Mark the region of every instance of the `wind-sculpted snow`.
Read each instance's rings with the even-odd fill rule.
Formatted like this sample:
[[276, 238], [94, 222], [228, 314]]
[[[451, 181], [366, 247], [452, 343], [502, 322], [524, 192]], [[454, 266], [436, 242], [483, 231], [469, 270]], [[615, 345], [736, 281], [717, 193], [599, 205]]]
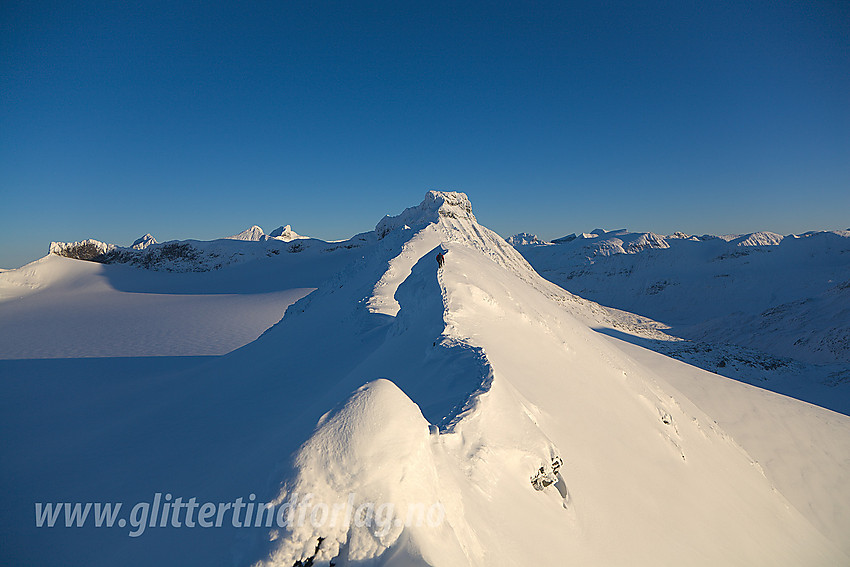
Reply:
[[[441, 481], [438, 469], [441, 456], [439, 437], [431, 434], [429, 426], [416, 405], [389, 380], [380, 379], [360, 387], [340, 408], [322, 417], [315, 432], [295, 456], [294, 465], [298, 474], [275, 499], [277, 506], [309, 493], [316, 505], [339, 511], [338, 521], [314, 522], [296, 527], [283, 536], [266, 563], [272, 565], [290, 565], [312, 554], [320, 537], [322, 543], [316, 558], [317, 565], [335, 559], [341, 566], [375, 558], [398, 542], [404, 530], [406, 543], [422, 534], [427, 539], [415, 550], [439, 557], [446, 564], [464, 565], [463, 545], [457, 538], [456, 531], [460, 526], [449, 527], [442, 502], [455, 500], [460, 487]], [[430, 525], [406, 525], [409, 510], [416, 517], [420, 505], [423, 515], [422, 524], [428, 521], [424, 514], [430, 514]], [[345, 521], [343, 517], [347, 507], [359, 512], [364, 522]], [[366, 514], [374, 515], [367, 523]]]

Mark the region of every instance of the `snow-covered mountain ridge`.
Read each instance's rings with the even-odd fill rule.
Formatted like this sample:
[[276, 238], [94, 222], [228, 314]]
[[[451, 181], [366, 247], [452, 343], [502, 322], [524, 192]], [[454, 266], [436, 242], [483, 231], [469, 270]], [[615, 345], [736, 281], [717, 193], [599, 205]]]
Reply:
[[[109, 360], [1, 361], [0, 425], [8, 435], [0, 457], [0, 480], [9, 487], [0, 500], [1, 527], [14, 543], [16, 563], [109, 565], [119, 556], [125, 565], [178, 564], [407, 566], [622, 565], [836, 565], [850, 562], [846, 533], [850, 526], [850, 418], [712, 374], [622, 342], [593, 330], [605, 326], [653, 335], [653, 322], [580, 299], [541, 277], [515, 249], [477, 221], [465, 194], [429, 192], [423, 201], [330, 251], [319, 242], [301, 252], [267, 256], [205, 272], [167, 273], [51, 256], [0, 277], [0, 288], [27, 285], [38, 291], [2, 302], [21, 311], [46, 309], [42, 299], [61, 286], [64, 302], [94, 301], [112, 284], [131, 290], [123, 299], [171, 282], [215, 286], [224, 275], [234, 284], [319, 288], [289, 306], [283, 319], [244, 347], [196, 366], [179, 361]], [[116, 530], [40, 530], [20, 520], [38, 499], [139, 501], [167, 488], [170, 494], [218, 502], [271, 503], [279, 508], [299, 497], [307, 522], [186, 530], [152, 526], [137, 541]], [[310, 521], [315, 513], [348, 505], [374, 513], [369, 522]], [[442, 511], [434, 522], [404, 522], [404, 511], [420, 505]], [[92, 321], [79, 316], [77, 333], [85, 334]], [[266, 243], [233, 241], [226, 245], [245, 248]]]
[[286, 242], [298, 239], [307, 238], [296, 233], [292, 230], [290, 225], [281, 226], [274, 230], [270, 234], [266, 235], [261, 227], [254, 225], [235, 235], [227, 237], [228, 239], [250, 241], [263, 241], [271, 239], [280, 240]]
[[[490, 565], [546, 564], [560, 557], [573, 557], [586, 564], [675, 562], [684, 557], [676, 546], [706, 528], [705, 519], [692, 513], [728, 497], [743, 503], [747, 525], [760, 527], [742, 539], [740, 527], [711, 522], [711, 541], [725, 541], [699, 550], [707, 564], [736, 563], [742, 555], [763, 558], [776, 552], [775, 561], [788, 561], [797, 544], [773, 536], [798, 521], [780, 511], [756, 465], [709, 418], [657, 376], [624, 358], [575, 314], [590, 317], [587, 306], [563, 293], [559, 302], [552, 287], [475, 220], [464, 196], [430, 193], [422, 204], [377, 224], [378, 243], [371, 258], [293, 306], [282, 322], [236, 356], [252, 358], [262, 342], [271, 343], [276, 335], [296, 343], [288, 347], [309, 357], [311, 350], [297, 338], [310, 336], [314, 323], [337, 314], [330, 340], [338, 352], [361, 352], [337, 386], [361, 387], [345, 402], [320, 419], [315, 431], [296, 453], [274, 502], [283, 503], [297, 494], [311, 493], [331, 507], [341, 505], [349, 493], [359, 495], [355, 505], [388, 496], [398, 510], [416, 501], [445, 502], [446, 522], [437, 529], [394, 525], [384, 532], [354, 527], [299, 526], [277, 534], [263, 548], [268, 555], [261, 565], [287, 565], [312, 556], [317, 564], [380, 561], [401, 565]], [[561, 487], [536, 496], [528, 478], [560, 456], [569, 464], [558, 478]], [[628, 492], [637, 485], [658, 511], [647, 521], [646, 510]], [[619, 545], [612, 548], [597, 530], [602, 523], [622, 535]], [[619, 416], [598, 429], [590, 424], [605, 414]], [[445, 253], [445, 268], [438, 269], [433, 255]], [[546, 545], [524, 546], [520, 541], [545, 541]], [[673, 504], [664, 494], [672, 493], [683, 499]], [[771, 552], [755, 542], [770, 540]]]
[[596, 230], [592, 238], [573, 236], [548, 243], [532, 241], [526, 236], [509, 239], [541, 275], [581, 297], [663, 322], [673, 335], [697, 341], [734, 344], [782, 357], [790, 356], [804, 362], [823, 364], [850, 362], [850, 231], [825, 231], [786, 236], [766, 232], [721, 237], [677, 235], [664, 237], [649, 233]]
[[[772, 246], [781, 244], [783, 240], [807, 238], [821, 234], [830, 233], [845, 237], [850, 237], [850, 230], [812, 231], [800, 234], [792, 234], [785, 236], [769, 231], [761, 231], [744, 234], [713, 235], [707, 234], [699, 236], [678, 232], [668, 235], [661, 235], [651, 232], [630, 232], [626, 229], [606, 230], [598, 228], [588, 233], [573, 233], [548, 242], [531, 233], [520, 233], [509, 237], [505, 240], [514, 245], [545, 244], [560, 244], [577, 241], [576, 245], [587, 249], [587, 253], [594, 255], [606, 254], [612, 251], [616, 253], [637, 253], [647, 246], [654, 248], [669, 248], [668, 240], [685, 240], [697, 242], [716, 240], [722, 240], [734, 246], [744, 247], [751, 246]], [[637, 244], [623, 248], [624, 242]], [[639, 246], [641, 241], [645, 246]]]
[[312, 248], [331, 251], [344, 247], [359, 247], [361, 240], [353, 240], [342, 243], [330, 243], [297, 234], [289, 225], [282, 226], [266, 235], [261, 227], [255, 225], [240, 233], [221, 239], [206, 241], [191, 240], [159, 242], [148, 233], [127, 248], [91, 239], [78, 242], [50, 242], [49, 253], [70, 258], [91, 261], [106, 264], [126, 264], [146, 269], [171, 272], [202, 272], [286, 253], [297, 253]]

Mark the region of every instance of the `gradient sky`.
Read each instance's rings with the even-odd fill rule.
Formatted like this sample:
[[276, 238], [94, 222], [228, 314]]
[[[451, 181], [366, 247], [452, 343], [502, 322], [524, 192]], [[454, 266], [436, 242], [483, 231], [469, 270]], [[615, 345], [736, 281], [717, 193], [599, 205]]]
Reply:
[[789, 232], [850, 227], [850, 2], [721, 1], [619, 2], [228, 2], [64, 2], [3, 0], [0, 9], [0, 267], [15, 267], [44, 255], [51, 240], [71, 241], [91, 237], [125, 246], [148, 231], [160, 240], [221, 237], [259, 223], [267, 232], [286, 223], [302, 234], [337, 240], [374, 227], [381, 217], [419, 203], [427, 189], [459, 190], [469, 194], [479, 221], [505, 236], [525, 230], [549, 238], [597, 227], [692, 233]]

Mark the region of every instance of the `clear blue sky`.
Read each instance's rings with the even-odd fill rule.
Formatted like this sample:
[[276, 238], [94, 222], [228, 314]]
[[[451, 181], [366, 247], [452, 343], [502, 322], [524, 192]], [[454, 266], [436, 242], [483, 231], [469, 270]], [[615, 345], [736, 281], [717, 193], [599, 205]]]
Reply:
[[94, 238], [125, 245], [148, 231], [160, 239], [224, 237], [257, 223], [267, 231], [286, 223], [299, 232], [332, 240], [372, 228], [381, 217], [418, 203], [428, 188], [468, 192], [480, 221], [504, 235], [526, 230], [550, 238], [597, 227], [720, 233], [769, 230], [785, 233], [850, 227], [850, 2], [755, 1], [665, 2], [262, 2], [64, 2], [3, 0], [0, 11], [0, 267], [15, 267], [44, 255], [50, 241]]

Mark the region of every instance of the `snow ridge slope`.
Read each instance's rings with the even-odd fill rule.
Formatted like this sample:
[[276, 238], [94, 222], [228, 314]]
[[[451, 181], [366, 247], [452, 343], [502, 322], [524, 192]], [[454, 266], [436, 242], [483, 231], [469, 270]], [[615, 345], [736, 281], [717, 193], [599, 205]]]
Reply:
[[[354, 494], [356, 508], [375, 501], [401, 511], [416, 502], [439, 505], [446, 515], [436, 527], [391, 522], [387, 527], [298, 525], [274, 532], [259, 565], [289, 565], [312, 556], [315, 564], [454, 565], [553, 564], [568, 556], [581, 564], [826, 564], [849, 559], [778, 492], [749, 455], [686, 397], [658, 375], [615, 348], [554, 301], [545, 286], [531, 285], [536, 275], [485, 236], [461, 194], [431, 192], [421, 205], [378, 223], [377, 237], [386, 244], [384, 260], [363, 263], [355, 293], [329, 287], [291, 307], [299, 314], [285, 319], [260, 339], [268, 341], [320, 312], [330, 299], [340, 306], [353, 299], [379, 326], [362, 329], [370, 349], [336, 385], [354, 385], [355, 392], [338, 408], [320, 419], [316, 429], [296, 453], [275, 502], [306, 493], [331, 508]], [[554, 485], [538, 493], [529, 481], [538, 469], [550, 467], [556, 456], [566, 461]], [[329, 341], [343, 349], [345, 329], [334, 329]], [[444, 249], [446, 266], [439, 271], [432, 256]], [[356, 300], [368, 288], [369, 274], [375, 274], [380, 283]], [[619, 534], [618, 546], [611, 546], [611, 534]], [[359, 324], [346, 315], [344, 325]]]

